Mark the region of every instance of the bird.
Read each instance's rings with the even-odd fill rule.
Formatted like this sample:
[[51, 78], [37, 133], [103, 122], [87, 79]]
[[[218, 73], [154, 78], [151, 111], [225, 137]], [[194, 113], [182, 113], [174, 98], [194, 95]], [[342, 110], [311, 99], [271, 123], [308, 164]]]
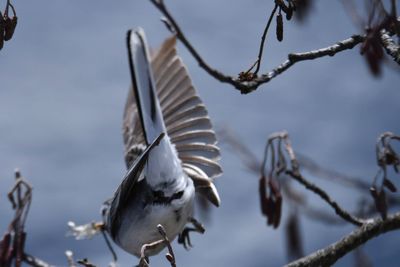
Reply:
[[[167, 238], [172, 241], [178, 236], [178, 241], [185, 246], [190, 245], [189, 231], [205, 232], [202, 226], [194, 217], [194, 202], [197, 197], [202, 197], [218, 207], [220, 203], [220, 198], [213, 180], [222, 174], [222, 169], [219, 163], [220, 153], [215, 133], [206, 108], [193, 85], [187, 69], [177, 52], [175, 35], [166, 39], [158, 50], [150, 52], [144, 30], [138, 28], [127, 32], [127, 41], [128, 55], [132, 84], [128, 94], [123, 117], [123, 134], [127, 171], [112, 198], [105, 202], [103, 213], [105, 229], [117, 245], [127, 252], [136, 256], [142, 260], [159, 253], [166, 245], [159, 232], [156, 225], [163, 225]], [[191, 222], [195, 227], [187, 227]]]

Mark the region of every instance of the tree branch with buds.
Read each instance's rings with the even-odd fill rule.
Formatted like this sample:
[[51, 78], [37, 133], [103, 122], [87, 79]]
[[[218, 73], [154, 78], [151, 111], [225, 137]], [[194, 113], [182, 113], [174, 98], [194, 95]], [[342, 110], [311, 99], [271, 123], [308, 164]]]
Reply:
[[[287, 60], [283, 61], [281, 64], [265, 74], [258, 75], [263, 53], [265, 39], [273, 17], [279, 8], [277, 19], [277, 39], [282, 41], [283, 27], [281, 12], [286, 13], [287, 20], [290, 20], [292, 12], [295, 12], [295, 1], [289, 0], [289, 6], [282, 0], [275, 0], [275, 4], [262, 35], [258, 57], [254, 64], [246, 71], [240, 72], [238, 77], [227, 75], [209, 65], [201, 56], [187, 38], [181, 28], [167, 8], [163, 0], [149, 0], [165, 17], [161, 20], [166, 24], [168, 29], [181, 41], [202, 68], [210, 75], [221, 82], [230, 84], [244, 95], [255, 90], [261, 85], [267, 83], [293, 66], [295, 63], [308, 60], [312, 60], [327, 56], [333, 56], [343, 51], [352, 49], [363, 42], [363, 53], [366, 53], [367, 58], [370, 65], [376, 73], [380, 73], [377, 66], [380, 60], [380, 56], [374, 53], [380, 49], [377, 45], [375, 36], [381, 36], [374, 33], [371, 36], [371, 31], [366, 34], [359, 34], [338, 42], [327, 47], [306, 52], [298, 53], [289, 53]], [[394, 58], [398, 64], [399, 52], [398, 45], [388, 39], [386, 35], [382, 34], [382, 41], [388, 54]], [[375, 31], [379, 28], [378, 32], [388, 25], [383, 23], [373, 29]], [[390, 22], [394, 22], [392, 14]], [[256, 68], [254, 72], [250, 72], [254, 67]], [[400, 22], [396, 21], [397, 28]]]

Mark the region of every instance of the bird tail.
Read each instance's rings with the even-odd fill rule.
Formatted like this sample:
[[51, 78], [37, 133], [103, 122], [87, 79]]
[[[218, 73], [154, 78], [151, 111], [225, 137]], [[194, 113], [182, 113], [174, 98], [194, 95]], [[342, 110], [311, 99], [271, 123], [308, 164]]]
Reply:
[[133, 30], [129, 30], [127, 36], [127, 42], [129, 58], [129, 63], [134, 94], [136, 97], [137, 105], [146, 143], [148, 145], [159, 136], [161, 132], [166, 132], [166, 130], [159, 102], [157, 97], [154, 79], [149, 59], [149, 55], [147, 43], [144, 31], [140, 28]]

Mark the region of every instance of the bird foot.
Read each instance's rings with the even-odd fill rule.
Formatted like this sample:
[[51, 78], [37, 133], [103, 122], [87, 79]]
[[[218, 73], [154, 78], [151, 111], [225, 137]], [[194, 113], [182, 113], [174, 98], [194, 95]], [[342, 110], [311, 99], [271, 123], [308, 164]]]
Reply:
[[189, 222], [194, 226], [192, 227], [185, 227], [183, 231], [179, 234], [178, 239], [178, 243], [183, 245], [186, 250], [187, 250], [192, 247], [193, 247], [191, 243], [190, 236], [190, 232], [197, 232], [203, 234], [205, 231], [205, 229], [203, 225], [195, 219], [191, 217], [190, 216]]

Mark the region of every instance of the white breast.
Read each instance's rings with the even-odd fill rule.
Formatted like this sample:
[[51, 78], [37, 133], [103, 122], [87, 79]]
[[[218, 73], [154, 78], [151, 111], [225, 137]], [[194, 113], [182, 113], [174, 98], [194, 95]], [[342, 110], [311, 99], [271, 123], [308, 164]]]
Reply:
[[[142, 246], [162, 239], [160, 234], [157, 229], [157, 225], [161, 224], [165, 229], [168, 237], [172, 242], [179, 233], [181, 233], [189, 219], [187, 218], [192, 217], [194, 196], [195, 195], [193, 181], [189, 178], [185, 177], [187, 181], [187, 186], [184, 190], [184, 193], [180, 199], [173, 200], [170, 205], [147, 205], [144, 210], [140, 210], [134, 209], [129, 211], [120, 228], [115, 241], [126, 251], [139, 257]], [[163, 244], [153, 249], [148, 251], [147, 255], [150, 256], [154, 255], [160, 252], [165, 246]]]

